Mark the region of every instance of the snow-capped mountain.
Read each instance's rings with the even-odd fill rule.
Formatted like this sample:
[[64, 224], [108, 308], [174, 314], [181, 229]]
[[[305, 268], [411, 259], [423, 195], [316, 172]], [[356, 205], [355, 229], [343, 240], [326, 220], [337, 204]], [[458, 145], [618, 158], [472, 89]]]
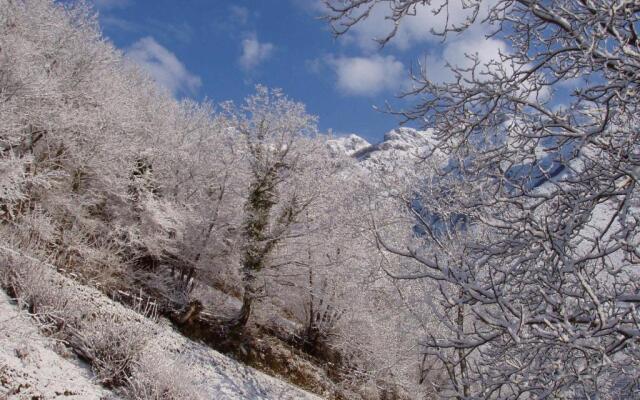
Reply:
[[378, 165], [389, 161], [403, 159], [431, 157], [444, 157], [444, 154], [435, 147], [436, 139], [433, 130], [418, 130], [406, 127], [400, 127], [392, 130], [386, 133], [382, 141], [376, 144], [371, 144], [361, 137], [355, 134], [351, 134], [347, 136], [330, 139], [328, 143], [331, 149], [337, 154], [341, 153], [355, 158], [364, 165]]
[[370, 148], [373, 145], [361, 137], [355, 134], [349, 134], [349, 135], [333, 139], [329, 139], [327, 142], [330, 148], [335, 155], [341, 154], [345, 154], [349, 156], [353, 156], [362, 150]]

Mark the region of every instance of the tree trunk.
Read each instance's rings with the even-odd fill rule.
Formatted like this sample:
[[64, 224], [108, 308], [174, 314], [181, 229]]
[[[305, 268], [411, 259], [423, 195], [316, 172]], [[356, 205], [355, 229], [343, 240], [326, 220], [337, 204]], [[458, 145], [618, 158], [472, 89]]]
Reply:
[[[465, 399], [469, 397], [470, 391], [469, 384], [467, 378], [467, 363], [465, 355], [465, 352], [463, 348], [458, 348], [458, 354], [460, 366], [460, 381], [462, 382], [463, 390], [463, 394]], [[459, 304], [457, 312], [457, 323], [459, 331], [458, 338], [462, 339], [464, 331], [464, 304]], [[460, 297], [462, 298], [462, 289], [461, 289]]]
[[247, 293], [246, 289], [243, 298], [243, 303], [239, 313], [236, 317], [233, 322], [233, 328], [238, 328], [246, 326], [247, 323], [250, 317], [253, 301], [253, 295]]
[[244, 226], [244, 236], [246, 241], [243, 259], [243, 271], [244, 291], [242, 308], [236, 317], [232, 320], [230, 328], [235, 330], [245, 327], [250, 317], [253, 302], [257, 296], [259, 290], [256, 286], [257, 275], [262, 269], [270, 251], [270, 247], [264, 243], [265, 235], [269, 222], [270, 212], [274, 204], [275, 194], [271, 189], [273, 176], [267, 175], [253, 185], [249, 195], [246, 211], [247, 216]]

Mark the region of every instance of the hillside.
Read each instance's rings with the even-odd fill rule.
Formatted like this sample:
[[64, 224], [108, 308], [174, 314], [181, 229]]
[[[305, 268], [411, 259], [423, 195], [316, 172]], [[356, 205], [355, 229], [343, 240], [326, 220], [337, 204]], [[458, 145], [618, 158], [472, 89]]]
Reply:
[[0, 398], [8, 399], [31, 398], [53, 399], [59, 398], [98, 400], [117, 397], [93, 381], [90, 367], [80, 361], [66, 350], [62, 344], [42, 334], [39, 326], [4, 293], [0, 290]]
[[[0, 398], [27, 399], [66, 397], [135, 400], [229, 399], [432, 400], [440, 398], [498, 400], [563, 398], [568, 400], [637, 398], [640, 391], [640, 210], [640, 133], [638, 8], [629, 1], [469, 1], [462, 10], [445, 0], [437, 10], [428, 1], [330, 0], [323, 2], [334, 34], [355, 39], [364, 23], [380, 18], [393, 26], [387, 37], [379, 35], [377, 53], [361, 48], [361, 57], [347, 57], [355, 42], [299, 64], [292, 50], [260, 39], [251, 28], [260, 18], [282, 41], [307, 41], [272, 11], [307, 5], [305, 1], [253, 2], [255, 13], [231, 0], [187, 8], [174, 2], [92, 1], [0, 0]], [[306, 98], [323, 97], [313, 108], [351, 113], [347, 96], [388, 92], [404, 67], [392, 37], [424, 41], [423, 32], [406, 31], [422, 25], [425, 10], [445, 24], [441, 42], [422, 54], [466, 57], [442, 66], [453, 80], [435, 81], [424, 75], [440, 68], [416, 68], [398, 101], [408, 109], [384, 108], [407, 124], [389, 131], [374, 144], [355, 134], [338, 137], [301, 103], [278, 88], [256, 84], [247, 95], [247, 85], [260, 76]], [[227, 71], [205, 82], [174, 53], [159, 42], [161, 31], [184, 51], [193, 37], [215, 47], [195, 53], [203, 68], [213, 60]], [[197, 31], [179, 23], [170, 8], [207, 21]], [[456, 46], [469, 31], [483, 43], [459, 52], [435, 46]], [[323, 91], [327, 71], [344, 97], [332, 98]], [[498, 60], [472, 53], [486, 45], [500, 50]], [[136, 42], [130, 45], [107, 33], [116, 27]], [[105, 15], [138, 18], [139, 30]], [[167, 24], [146, 19], [156, 11], [166, 13]], [[354, 127], [370, 134], [376, 118]], [[272, 62], [272, 75], [251, 74]], [[447, 28], [463, 35], [451, 41]], [[230, 91], [212, 92], [216, 82]], [[237, 40], [233, 47], [213, 39]], [[158, 35], [139, 38], [145, 30]]]
[[[230, 400], [257, 399], [306, 399], [311, 400], [319, 398], [296, 387], [273, 378], [229, 358], [202, 344], [187, 339], [174, 329], [169, 321], [162, 319], [154, 321], [109, 299], [96, 289], [84, 286], [53, 271], [46, 265], [39, 265], [10, 253], [5, 249], [1, 258], [0, 273], [6, 276], [8, 272], [27, 275], [33, 273], [39, 274], [39, 293], [33, 294], [29, 301], [35, 301], [34, 295], [54, 314], [62, 314], [65, 310], [52, 310], [53, 304], [44, 304], [45, 291], [56, 291], [58, 295], [64, 296], [65, 307], [75, 308], [74, 313], [90, 313], [98, 325], [116, 322], [128, 328], [125, 334], [150, 336], [144, 352], [146, 357], [152, 357], [148, 362], [160, 365], [148, 365], [160, 370], [144, 372], [155, 373], [155, 379], [168, 379], [167, 384], [184, 387], [183, 393], [188, 393], [195, 398]], [[40, 396], [44, 399], [63, 398], [94, 399], [115, 396], [97, 384], [89, 366], [77, 356], [78, 348], [73, 346], [73, 339], [57, 341], [55, 335], [44, 336], [40, 331], [47, 330], [47, 324], [37, 323], [4, 294], [0, 292], [0, 309], [2, 317], [0, 328], [2, 347], [0, 351], [0, 394], [12, 398], [25, 398], [29, 396]], [[169, 375], [163, 375], [164, 368]], [[21, 301], [29, 300], [21, 296]]]

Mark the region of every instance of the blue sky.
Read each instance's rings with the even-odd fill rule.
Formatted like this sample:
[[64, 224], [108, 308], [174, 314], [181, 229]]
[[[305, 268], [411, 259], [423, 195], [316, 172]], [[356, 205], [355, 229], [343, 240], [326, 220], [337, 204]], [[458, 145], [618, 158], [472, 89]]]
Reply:
[[[335, 134], [356, 133], [373, 142], [381, 140], [384, 133], [398, 125], [398, 120], [390, 115], [373, 110], [372, 105], [383, 106], [387, 99], [401, 108], [406, 102], [394, 100], [394, 96], [408, 86], [408, 67], [419, 59], [424, 59], [432, 77], [445, 77], [444, 60], [460, 62], [465, 52], [481, 51], [489, 56], [504, 48], [504, 42], [484, 39], [477, 30], [453, 39], [445, 46], [428, 31], [433, 27], [438, 27], [442, 20], [425, 10], [409, 20], [392, 43], [381, 50], [372, 39], [384, 35], [390, 28], [384, 17], [386, 8], [377, 9], [369, 20], [347, 35], [336, 40], [332, 35], [326, 22], [317, 18], [323, 13], [320, 0], [94, 0], [104, 34], [131, 59], [139, 63], [178, 97], [208, 98], [216, 102], [227, 100], [239, 101], [252, 92], [256, 83], [282, 88], [289, 97], [306, 104], [309, 112], [319, 116], [321, 131], [333, 130]], [[464, 10], [453, 10], [454, 15], [463, 18]]]

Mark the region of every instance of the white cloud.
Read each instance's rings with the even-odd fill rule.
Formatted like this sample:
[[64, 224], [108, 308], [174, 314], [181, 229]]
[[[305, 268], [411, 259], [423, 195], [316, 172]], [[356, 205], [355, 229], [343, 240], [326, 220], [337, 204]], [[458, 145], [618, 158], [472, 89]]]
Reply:
[[[407, 50], [425, 49], [426, 62], [421, 65], [430, 80], [440, 83], [453, 80], [454, 76], [448, 67], [447, 63], [454, 67], [470, 67], [473, 63], [467, 56], [477, 56], [480, 66], [476, 72], [487, 70], [487, 65], [492, 64], [488, 68], [494, 71], [498, 68], [504, 68], [506, 72], [512, 72], [513, 68], [502, 60], [502, 55], [508, 54], [509, 48], [506, 42], [497, 38], [488, 36], [494, 29], [486, 19], [490, 11], [500, 0], [482, 0], [479, 10], [472, 6], [478, 3], [465, 0], [435, 0], [426, 2], [417, 2], [407, 15], [403, 16], [395, 34], [387, 44], [387, 51], [398, 53]], [[392, 7], [399, 2], [379, 1], [370, 10], [365, 4], [351, 16], [356, 17], [368, 10], [368, 16], [354, 25], [343, 37], [346, 45], [354, 45], [365, 55], [377, 54], [381, 44], [375, 40], [385, 39], [394, 29], [394, 21], [390, 19]], [[396, 76], [384, 80], [390, 86], [392, 81], [400, 81], [399, 90], [409, 89], [410, 85], [406, 81], [402, 81]], [[470, 25], [460, 33], [448, 32], [445, 41], [442, 36], [434, 33], [441, 33], [446, 29], [459, 28]], [[362, 91], [342, 84], [343, 89], [353, 93]], [[471, 24], [471, 19], [477, 10], [476, 20]], [[366, 76], [360, 79], [353, 79], [354, 82], [365, 81]], [[341, 0], [330, 0], [340, 3]]]
[[[445, 0], [433, 1], [431, 5], [419, 4], [415, 6], [415, 13], [404, 17], [395, 35], [390, 44], [400, 50], [405, 50], [418, 43], [442, 41], [442, 37], [433, 34], [432, 30], [436, 32], [442, 31], [448, 23], [449, 28], [463, 25], [473, 14], [473, 8], [465, 7], [462, 0], [448, 0], [448, 6], [435, 16], [434, 11], [439, 9]], [[375, 40], [384, 38], [393, 31], [394, 23], [390, 18], [391, 10], [387, 2], [379, 2], [370, 12], [369, 16], [354, 26], [346, 36], [346, 43], [353, 43], [366, 51], [376, 50], [380, 45]], [[478, 23], [486, 16], [491, 7], [496, 4], [496, 0], [488, 0], [481, 3], [481, 9], [476, 22], [465, 36], [471, 37], [484, 34]], [[452, 39], [455, 34], [450, 34]]]
[[337, 86], [343, 93], [351, 95], [368, 96], [375, 95], [388, 90], [397, 90], [401, 88], [404, 78], [404, 65], [392, 56], [385, 56], [376, 55], [369, 57], [342, 57], [329, 59], [328, 63], [334, 70], [337, 75]]
[[182, 94], [194, 94], [201, 85], [201, 78], [188, 71], [184, 65], [176, 56], [176, 55], [158, 43], [151, 37], [146, 37], [139, 40], [126, 50], [125, 54], [127, 58], [139, 65], [150, 74], [155, 81], [166, 88], [175, 95]]
[[253, 69], [271, 56], [275, 48], [274, 44], [268, 43], [261, 43], [257, 38], [256, 34], [254, 33], [242, 40], [242, 53], [238, 61], [240, 65], [244, 70], [248, 71]]
[[[426, 71], [428, 78], [434, 81], [439, 82], [451, 81], [454, 77], [452, 73], [446, 65], [448, 62], [452, 67], [467, 68], [473, 66], [473, 61], [467, 56], [477, 57], [480, 64], [477, 71], [487, 71], [486, 65], [496, 62], [501, 64], [501, 55], [508, 54], [508, 47], [505, 42], [494, 38], [487, 39], [480, 37], [471, 38], [465, 37], [447, 43], [441, 55], [427, 57], [427, 63], [423, 66]], [[513, 70], [506, 64], [502, 64], [502, 68], [505, 68], [507, 72]], [[478, 78], [482, 79], [482, 75], [477, 75]], [[494, 65], [490, 69], [495, 70]]]
[[93, 2], [96, 8], [101, 10], [105, 10], [118, 8], [122, 8], [126, 7], [130, 4], [130, 0], [93, 0]]
[[[492, 74], [502, 74], [506, 77], [513, 76], [515, 68], [508, 56], [510, 52], [508, 44], [500, 39], [491, 38], [463, 36], [446, 44], [441, 55], [427, 57], [426, 65], [423, 65], [427, 76], [431, 81], [439, 83], [448, 82], [453, 82], [456, 78], [448, 66], [447, 62], [451, 67], [464, 70], [473, 67], [474, 62], [472, 58], [476, 57], [479, 64], [474, 71], [474, 79], [479, 82], [493, 79]], [[530, 100], [538, 102], [547, 101], [550, 97], [549, 88], [545, 86], [541, 87], [537, 86], [534, 81], [536, 77], [532, 75], [531, 80], [519, 84], [523, 94], [527, 93]], [[460, 71], [463, 79], [471, 79], [471, 71]], [[508, 58], [503, 60], [504, 55]]]
[[[487, 38], [487, 34], [492, 31], [490, 25], [478, 23], [486, 16], [496, 0], [483, 1], [477, 21], [462, 33], [449, 33], [446, 41], [442, 42], [442, 36], [434, 35], [432, 31], [442, 31], [448, 23], [449, 28], [465, 24], [473, 12], [473, 8], [464, 8], [462, 0], [448, 0], [448, 16], [444, 9], [440, 14], [434, 15], [433, 11], [439, 8], [444, 0], [438, 0], [429, 5], [417, 4], [414, 15], [405, 16], [395, 35], [388, 45], [397, 55], [399, 51], [423, 47], [426, 52], [426, 62], [421, 65], [430, 80], [437, 82], [451, 81], [454, 76], [447, 66], [447, 62], [454, 67], [470, 67], [473, 63], [467, 56], [476, 56], [480, 64], [478, 71], [486, 71], [489, 64], [492, 71], [503, 67], [507, 73], [514, 70], [508, 63], [503, 63], [502, 56], [509, 53], [509, 48], [506, 42], [496, 38]], [[389, 20], [390, 10], [388, 3], [380, 2], [371, 11], [369, 17], [354, 26], [346, 35], [346, 42], [357, 46], [365, 56], [359, 57], [334, 59], [331, 64], [338, 75], [338, 87], [347, 94], [373, 95], [388, 89], [404, 90], [410, 88], [410, 84], [402, 76], [402, 63], [393, 57], [381, 57], [377, 51], [380, 45], [373, 39], [383, 39], [393, 30], [393, 22]]]

